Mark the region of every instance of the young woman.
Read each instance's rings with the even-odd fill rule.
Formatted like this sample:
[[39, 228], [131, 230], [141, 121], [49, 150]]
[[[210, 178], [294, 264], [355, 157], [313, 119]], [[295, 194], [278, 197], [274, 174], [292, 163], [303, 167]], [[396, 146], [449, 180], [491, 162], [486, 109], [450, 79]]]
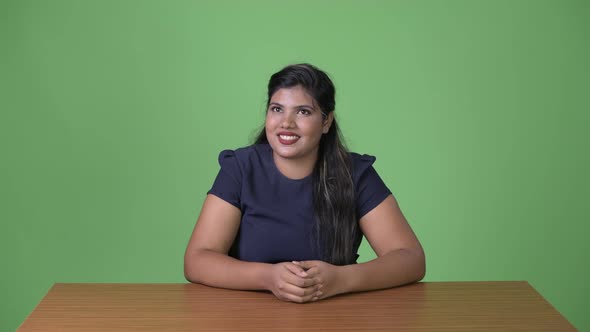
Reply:
[[[270, 77], [265, 126], [254, 145], [232, 151], [222, 151], [219, 157], [221, 169], [205, 201], [184, 256], [185, 276], [189, 281], [217, 287], [247, 290], [268, 290], [281, 300], [303, 303], [345, 293], [393, 287], [421, 280], [425, 273], [425, 257], [421, 245], [408, 224], [391, 193], [373, 168], [374, 157], [348, 152], [342, 142], [334, 114], [335, 104], [335, 87], [325, 72], [309, 64], [298, 64], [285, 67]], [[357, 251], [364, 234], [378, 258], [356, 265]]]

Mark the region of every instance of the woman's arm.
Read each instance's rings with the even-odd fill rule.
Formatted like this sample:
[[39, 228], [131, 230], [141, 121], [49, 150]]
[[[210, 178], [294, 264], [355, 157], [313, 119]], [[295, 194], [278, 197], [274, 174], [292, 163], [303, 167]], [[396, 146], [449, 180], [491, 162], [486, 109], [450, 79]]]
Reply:
[[302, 268], [292, 263], [268, 264], [241, 261], [228, 256], [228, 252], [236, 236], [240, 225], [241, 213], [239, 209], [214, 195], [208, 195], [204, 203], [199, 217], [187, 247], [184, 258], [184, 273], [187, 280], [196, 283], [200, 283], [211, 286], [224, 288], [250, 290], [270, 290], [279, 298], [286, 301], [303, 302], [307, 301], [315, 295], [316, 287], [316, 282], [314, 278], [308, 278]]
[[421, 280], [425, 274], [425, 257], [422, 247], [402, 213], [394, 197], [390, 195], [380, 204], [360, 219], [360, 227], [368, 241], [378, 257], [366, 263], [341, 266], [336, 266], [320, 261], [310, 261], [297, 263], [307, 271], [309, 276], [317, 278], [321, 286], [322, 298], [344, 293], [388, 288], [415, 282]]

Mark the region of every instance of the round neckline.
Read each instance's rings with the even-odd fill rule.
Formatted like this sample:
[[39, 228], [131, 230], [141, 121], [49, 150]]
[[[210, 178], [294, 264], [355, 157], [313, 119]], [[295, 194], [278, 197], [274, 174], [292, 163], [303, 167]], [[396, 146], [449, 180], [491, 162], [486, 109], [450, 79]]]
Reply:
[[299, 183], [303, 182], [308, 181], [311, 179], [313, 172], [310, 174], [304, 177], [299, 179], [295, 179], [287, 177], [285, 174], [283, 174], [275, 163], [273, 154], [274, 152], [270, 144], [266, 143], [267, 151], [266, 151], [268, 155], [267, 155], [270, 161], [272, 168], [282, 179], [290, 182]]

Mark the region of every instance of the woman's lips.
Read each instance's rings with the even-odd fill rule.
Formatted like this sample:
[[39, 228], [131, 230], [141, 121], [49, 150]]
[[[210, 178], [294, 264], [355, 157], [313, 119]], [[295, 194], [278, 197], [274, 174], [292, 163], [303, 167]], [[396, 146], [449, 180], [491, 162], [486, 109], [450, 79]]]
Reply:
[[300, 136], [296, 135], [292, 133], [280, 133], [278, 136], [279, 142], [284, 145], [291, 145], [295, 143], [299, 140]]

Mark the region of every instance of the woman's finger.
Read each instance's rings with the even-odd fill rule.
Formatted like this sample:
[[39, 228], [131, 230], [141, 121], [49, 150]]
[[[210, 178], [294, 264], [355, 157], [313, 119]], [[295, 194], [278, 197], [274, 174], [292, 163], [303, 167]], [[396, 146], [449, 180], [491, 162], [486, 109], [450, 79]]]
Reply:
[[307, 274], [307, 278], [313, 278], [319, 275], [320, 274], [320, 270], [319, 266], [314, 266], [306, 271]]
[[303, 268], [294, 263], [285, 263], [284, 265], [286, 268], [288, 270], [294, 274], [299, 276], [302, 277], [307, 277], [307, 274]]
[[305, 297], [313, 294], [317, 292], [318, 291], [318, 287], [317, 286], [305, 287], [299, 287], [292, 284], [286, 283], [280, 287], [280, 289], [281, 293], [285, 294], [289, 294], [301, 297]]
[[313, 301], [314, 299], [316, 300], [321, 296], [321, 292], [311, 288], [310, 288], [308, 289], [307, 289], [304, 295], [300, 295], [294, 294], [287, 292], [286, 291], [281, 293], [282, 299], [297, 303], [303, 303]]
[[303, 268], [305, 270], [307, 270], [315, 266], [319, 265], [319, 261], [300, 261], [296, 262], [293, 263], [295, 263], [299, 266]]
[[281, 279], [285, 282], [298, 287], [301, 288], [305, 288], [313, 286], [317, 283], [317, 280], [314, 278], [301, 277], [292, 273], [290, 271], [281, 276]]

